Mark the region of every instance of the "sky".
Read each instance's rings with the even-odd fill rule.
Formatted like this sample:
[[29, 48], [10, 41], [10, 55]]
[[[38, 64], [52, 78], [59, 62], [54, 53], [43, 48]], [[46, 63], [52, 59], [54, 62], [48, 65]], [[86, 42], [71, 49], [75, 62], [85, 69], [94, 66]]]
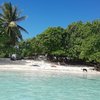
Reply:
[[49, 27], [55, 27], [60, 26], [64, 28], [68, 28], [66, 27], [73, 22], [75, 22], [80, 21], [80, 20], [84, 22], [88, 21], [92, 21], [96, 19], [100, 19], [100, 0], [0, 0], [0, 5], [1, 5], [5, 2], [10, 2], [18, 7], [18, 9], [22, 11], [22, 16], [25, 15], [27, 16], [27, 19], [25, 21], [17, 23], [23, 27], [30, 33], [28, 34], [22, 32], [24, 39], [26, 39], [34, 37], [38, 34], [42, 33], [43, 31]]

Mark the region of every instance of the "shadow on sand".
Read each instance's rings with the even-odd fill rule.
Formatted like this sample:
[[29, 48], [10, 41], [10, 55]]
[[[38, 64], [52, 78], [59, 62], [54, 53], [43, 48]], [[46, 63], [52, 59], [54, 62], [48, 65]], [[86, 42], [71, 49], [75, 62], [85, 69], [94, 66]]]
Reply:
[[27, 62], [24, 60], [19, 60], [13, 61], [9, 59], [11, 58], [0, 58], [0, 65], [9, 65], [7, 64], [12, 65], [25, 65]]

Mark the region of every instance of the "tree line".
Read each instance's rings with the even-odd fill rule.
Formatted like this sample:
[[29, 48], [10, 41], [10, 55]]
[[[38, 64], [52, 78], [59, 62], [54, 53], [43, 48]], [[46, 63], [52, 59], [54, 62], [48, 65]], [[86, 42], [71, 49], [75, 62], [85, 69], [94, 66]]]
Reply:
[[68, 25], [68, 27], [64, 29], [65, 28], [59, 27], [50, 27], [48, 28], [43, 32], [35, 37], [34, 37], [31, 39], [25, 40], [27, 41], [21, 42], [19, 44], [20, 48], [23, 48], [22, 51], [23, 56], [28, 56], [44, 54], [44, 55], [46, 54], [47, 55], [49, 59], [53, 60], [53, 59], [55, 56], [57, 61], [63, 60], [61, 59], [64, 58], [66, 62], [69, 61], [78, 61], [88, 63], [96, 64], [100, 64], [100, 20], [95, 20], [95, 21], [83, 23], [82, 21], [71, 23], [73, 24]]

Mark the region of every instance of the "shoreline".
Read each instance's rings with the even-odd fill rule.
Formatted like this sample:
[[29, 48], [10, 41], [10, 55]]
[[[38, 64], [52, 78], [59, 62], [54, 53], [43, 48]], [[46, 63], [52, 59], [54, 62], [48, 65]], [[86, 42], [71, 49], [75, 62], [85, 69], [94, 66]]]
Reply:
[[[67, 66], [59, 65], [55, 64], [46, 62], [45, 61], [41, 61], [27, 60], [23, 60], [19, 62], [24, 62], [22, 61], [26, 62], [24, 64], [18, 63], [20, 64], [14, 64], [14, 62], [17, 62], [15, 61], [14, 60], [12, 65], [11, 63], [7, 64], [9, 63], [5, 64], [2, 64], [4, 65], [0, 64], [0, 71], [18, 71], [25, 72], [27, 71], [30, 72], [28, 71], [32, 72], [36, 71], [41, 72], [41, 71], [44, 72], [52, 72], [65, 73], [80, 74], [87, 74], [96, 75], [100, 75], [100, 72], [93, 70], [94, 67], [82, 66], [65, 65]], [[83, 69], [85, 69], [88, 71], [83, 71]]]

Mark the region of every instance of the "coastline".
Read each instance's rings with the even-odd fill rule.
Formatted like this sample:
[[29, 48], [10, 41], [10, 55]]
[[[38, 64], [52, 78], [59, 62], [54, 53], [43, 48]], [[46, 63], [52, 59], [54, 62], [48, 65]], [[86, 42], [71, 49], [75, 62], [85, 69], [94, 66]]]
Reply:
[[[100, 72], [93, 70], [93, 67], [83, 66], [72, 65], [68, 65], [64, 66], [65, 65], [59, 65], [51, 63], [50, 63], [43, 61], [26, 60], [21, 60], [19, 64], [19, 61], [17, 65], [16, 61], [11, 61], [10, 63], [0, 64], [0, 71], [24, 71], [22, 72], [26, 71], [30, 71], [32, 72], [36, 71], [41, 72], [39, 71], [48, 72], [52, 72], [65, 73], [80, 74], [87, 74], [96, 75], [100, 75]], [[88, 71], [83, 71], [83, 69], [85, 69]], [[22, 62], [24, 63], [21, 63]]]

